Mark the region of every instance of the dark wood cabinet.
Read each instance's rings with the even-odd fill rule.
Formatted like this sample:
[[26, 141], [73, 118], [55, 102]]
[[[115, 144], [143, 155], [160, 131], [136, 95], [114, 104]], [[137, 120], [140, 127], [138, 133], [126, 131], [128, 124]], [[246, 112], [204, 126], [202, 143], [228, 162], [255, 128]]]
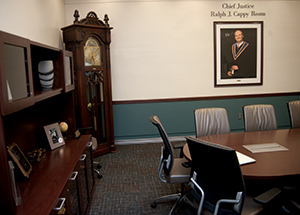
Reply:
[[[84, 214], [88, 214], [89, 207], [92, 200], [93, 188], [95, 183], [92, 169], [93, 170], [92, 166], [88, 166], [86, 165], [89, 158], [89, 154], [91, 155], [92, 150], [90, 141], [85, 148], [77, 161], [77, 163], [70, 176], [64, 188], [59, 197], [56, 201], [55, 205], [52, 210], [51, 214], [67, 214], [78, 214], [76, 215]], [[89, 191], [88, 187], [92, 188]]]
[[2, 115], [6, 115], [20, 110], [30, 106], [34, 104], [34, 93], [31, 69], [30, 40], [0, 31], [0, 61], [1, 89], [1, 111]]
[[[95, 183], [93, 174], [92, 149], [90, 141], [90, 135], [82, 135], [79, 139], [75, 139], [74, 134], [77, 129], [75, 111], [73, 52], [62, 50], [32, 41], [28, 39], [0, 31], [0, 105], [1, 109], [0, 128], [0, 170], [1, 174], [0, 187], [1, 198], [0, 205], [2, 214], [55, 214], [54, 206], [59, 197], [66, 200], [63, 204], [66, 209], [66, 214], [74, 214], [74, 200], [79, 202], [79, 206], [85, 201], [85, 206], [78, 207], [81, 215], [87, 213], [91, 201]], [[36, 148], [47, 148], [46, 157], [38, 163], [32, 163], [33, 170], [29, 178], [23, 178], [15, 164], [16, 183], [22, 200], [22, 205], [16, 206], [12, 191], [15, 183], [13, 183], [8, 163], [11, 159], [7, 152], [7, 146], [16, 143], [24, 154]], [[67, 122], [68, 129], [64, 146], [51, 150], [43, 126], [62, 121]], [[48, 89], [42, 88], [39, 78], [39, 62], [49, 60], [53, 62], [54, 79], [52, 88]], [[72, 182], [70, 180], [73, 171], [77, 171], [79, 178], [85, 178], [85, 185], [78, 178], [77, 189], [78, 196], [76, 200], [76, 196], [71, 195]], [[79, 160], [84, 153], [88, 159], [84, 161]], [[86, 163], [85, 168], [81, 171], [79, 167]], [[82, 192], [85, 188], [87, 196], [83, 197]]]
[[[80, 164], [78, 164], [75, 170], [72, 174], [72, 175], [69, 179], [67, 186], [67, 191], [69, 192], [69, 196], [68, 196], [70, 201], [69, 205], [71, 206], [65, 208], [69, 209], [68, 210], [67, 213], [71, 212], [71, 214], [79, 214], [81, 213], [80, 200], [80, 196], [78, 191], [80, 186], [80, 182], [78, 178], [79, 178], [78, 173], [79, 168], [78, 165]], [[68, 201], [67, 202], [68, 204]], [[72, 211], [69, 211], [70, 210]]]
[[[1, 80], [0, 85], [1, 95], [1, 112], [3, 116], [13, 113], [33, 105], [37, 102], [62, 93], [62, 91], [67, 92], [74, 89], [73, 59], [72, 52], [64, 50], [62, 50], [32, 41], [28, 39], [0, 31], [0, 75]], [[54, 80], [52, 89], [48, 90], [43, 90], [40, 81], [38, 67], [39, 61], [49, 60], [53, 61]]]
[[108, 23], [108, 17], [106, 14], [103, 21], [99, 20], [95, 12], [89, 12], [86, 17], [80, 20], [78, 11], [76, 10], [74, 15], [75, 19], [73, 24], [62, 28], [63, 34], [63, 39], [66, 49], [73, 52], [74, 60], [76, 99], [77, 122], [79, 127], [92, 127], [92, 135], [97, 138], [98, 144], [98, 149], [92, 153], [96, 156], [109, 152], [113, 152], [116, 151], [114, 140], [113, 114], [112, 103], [111, 74], [110, 56], [111, 28]]

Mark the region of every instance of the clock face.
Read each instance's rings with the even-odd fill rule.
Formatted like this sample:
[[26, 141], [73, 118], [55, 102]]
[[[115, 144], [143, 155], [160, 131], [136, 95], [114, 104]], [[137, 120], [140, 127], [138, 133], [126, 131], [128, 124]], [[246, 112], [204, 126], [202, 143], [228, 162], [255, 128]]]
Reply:
[[85, 66], [101, 66], [101, 47], [96, 39], [92, 37], [90, 37], [86, 42], [84, 48], [84, 54]]

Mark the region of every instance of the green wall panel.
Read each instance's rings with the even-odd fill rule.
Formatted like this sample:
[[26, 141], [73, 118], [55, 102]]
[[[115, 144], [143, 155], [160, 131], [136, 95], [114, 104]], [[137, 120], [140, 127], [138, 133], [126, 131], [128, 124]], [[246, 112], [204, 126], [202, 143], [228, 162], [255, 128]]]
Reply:
[[130, 104], [119, 104], [113, 106], [114, 116], [114, 126], [115, 138], [116, 140], [129, 139], [154, 138], [159, 136], [157, 129], [150, 123], [149, 118], [152, 115], [157, 115], [163, 124], [166, 131], [170, 136], [180, 136], [195, 135], [195, 128], [193, 111], [198, 108], [211, 107], [224, 107], [227, 111], [231, 128], [231, 132], [240, 132], [244, 130], [244, 126], [243, 117], [240, 121], [237, 114], [242, 113], [242, 108], [244, 105], [255, 104], [272, 104], [275, 109], [278, 126], [279, 129], [291, 127], [290, 126], [289, 116], [286, 102], [294, 100], [300, 100], [300, 96], [280, 96], [276, 97], [264, 97], [250, 98], [228, 99], [208, 100], [173, 102], [152, 103]]

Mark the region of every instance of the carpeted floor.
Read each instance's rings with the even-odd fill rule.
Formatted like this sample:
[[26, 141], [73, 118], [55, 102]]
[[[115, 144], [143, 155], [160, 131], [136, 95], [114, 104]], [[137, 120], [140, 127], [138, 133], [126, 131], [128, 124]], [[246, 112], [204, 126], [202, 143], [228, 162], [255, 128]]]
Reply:
[[[155, 209], [150, 206], [154, 198], [165, 195], [176, 193], [181, 186], [165, 183], [159, 180], [157, 170], [159, 162], [162, 143], [154, 143], [150, 144], [120, 145], [117, 146], [117, 153], [103, 155], [95, 158], [94, 160], [100, 162], [102, 166], [100, 171], [104, 178], [100, 179], [96, 178], [96, 186], [90, 210], [89, 215], [130, 215], [134, 215], [145, 214], [149, 215], [153, 214], [157, 215], [164, 214], [168, 214], [174, 203], [174, 201], [167, 201], [163, 203], [158, 203]], [[175, 214], [180, 215], [189, 215], [196, 214], [196, 210], [183, 201], [177, 209]], [[176, 150], [176, 156], [179, 156], [179, 150]]]

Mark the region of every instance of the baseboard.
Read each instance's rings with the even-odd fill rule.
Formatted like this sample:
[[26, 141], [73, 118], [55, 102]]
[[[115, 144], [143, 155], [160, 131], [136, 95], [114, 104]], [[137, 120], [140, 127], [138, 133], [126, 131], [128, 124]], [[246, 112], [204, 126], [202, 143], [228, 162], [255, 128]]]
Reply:
[[[157, 143], [162, 143], [162, 139], [160, 138], [146, 138], [144, 139], [136, 139], [120, 140], [115, 140], [115, 145], [123, 145], [140, 144]], [[171, 142], [186, 141], [185, 136], [180, 136], [176, 137], [169, 137], [169, 138]]]

